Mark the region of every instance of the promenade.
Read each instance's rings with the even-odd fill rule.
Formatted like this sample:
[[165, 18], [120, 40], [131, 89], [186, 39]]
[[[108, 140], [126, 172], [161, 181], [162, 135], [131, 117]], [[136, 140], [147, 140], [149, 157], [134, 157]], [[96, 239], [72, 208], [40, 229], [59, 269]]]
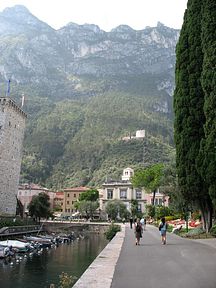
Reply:
[[134, 233], [131, 229], [127, 227], [125, 237], [121, 251], [115, 270], [111, 287], [112, 288], [183, 288], [216, 288], [216, 239], [192, 240], [188, 239], [184, 239], [170, 233], [167, 234], [167, 244], [162, 246], [159, 233], [158, 228], [148, 225], [143, 234], [143, 237], [140, 246], [135, 246]]
[[122, 225], [122, 229], [97, 257], [74, 286], [74, 288], [167, 288], [216, 288], [216, 239], [208, 239], [196, 240], [184, 239], [168, 232], [166, 245], [161, 244], [159, 232], [157, 228], [153, 226], [147, 225], [146, 230], [143, 235], [140, 246], [135, 246], [135, 238], [133, 229], [130, 229], [129, 224]]

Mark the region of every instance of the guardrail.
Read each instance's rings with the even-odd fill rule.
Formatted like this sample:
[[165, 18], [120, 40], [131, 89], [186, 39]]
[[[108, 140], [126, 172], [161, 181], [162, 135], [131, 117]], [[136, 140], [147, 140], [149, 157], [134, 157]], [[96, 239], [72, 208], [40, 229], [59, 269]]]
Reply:
[[39, 225], [31, 225], [27, 226], [16, 226], [4, 227], [0, 229], [0, 237], [3, 238], [8, 236], [12, 236], [24, 234], [31, 233], [36, 233], [41, 230], [41, 226]]

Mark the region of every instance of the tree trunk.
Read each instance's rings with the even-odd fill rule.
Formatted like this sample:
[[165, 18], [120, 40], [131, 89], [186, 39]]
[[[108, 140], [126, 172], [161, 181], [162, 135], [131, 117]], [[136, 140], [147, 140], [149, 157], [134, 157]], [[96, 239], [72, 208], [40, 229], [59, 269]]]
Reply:
[[156, 192], [156, 188], [153, 192], [153, 196], [152, 203], [153, 201], [152, 205], [155, 206], [155, 202]]
[[209, 233], [209, 232], [212, 226], [212, 211], [213, 213], [212, 205], [210, 201], [207, 200], [200, 203], [200, 208], [201, 212], [202, 222], [203, 230], [207, 232], [205, 233]]

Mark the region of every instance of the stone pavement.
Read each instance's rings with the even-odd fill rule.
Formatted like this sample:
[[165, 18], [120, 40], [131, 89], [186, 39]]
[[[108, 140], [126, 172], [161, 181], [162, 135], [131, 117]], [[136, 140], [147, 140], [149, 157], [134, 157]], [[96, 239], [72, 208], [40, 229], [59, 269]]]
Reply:
[[129, 229], [129, 224], [122, 225], [122, 231], [118, 233], [115, 237], [98, 256], [95, 260], [84, 273], [74, 286], [74, 288], [154, 288], [216, 288], [216, 279], [215, 275], [216, 269], [216, 239], [202, 239], [196, 240], [184, 239], [175, 235], [168, 233], [167, 238], [167, 245], [161, 245], [159, 230], [155, 227], [148, 225], [143, 235], [140, 246], [135, 246], [135, 238], [133, 229]]
[[140, 247], [135, 245], [134, 233], [130, 228], [126, 228], [126, 235], [119, 258], [117, 262], [111, 286], [111, 288], [183, 288], [216, 288], [216, 239], [203, 239], [200, 241], [182, 238], [176, 235], [167, 232], [167, 244], [162, 246], [158, 229], [158, 228], [148, 225], [146, 231], [144, 231]]

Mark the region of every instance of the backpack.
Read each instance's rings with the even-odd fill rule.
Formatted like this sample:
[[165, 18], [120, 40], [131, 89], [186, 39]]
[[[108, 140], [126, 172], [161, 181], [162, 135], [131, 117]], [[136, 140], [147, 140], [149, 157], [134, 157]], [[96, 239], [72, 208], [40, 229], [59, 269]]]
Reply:
[[167, 227], [167, 224], [165, 223], [163, 224], [162, 222], [159, 227], [159, 231], [166, 231]]
[[136, 227], [136, 232], [141, 232], [141, 229], [140, 224], [137, 224]]

